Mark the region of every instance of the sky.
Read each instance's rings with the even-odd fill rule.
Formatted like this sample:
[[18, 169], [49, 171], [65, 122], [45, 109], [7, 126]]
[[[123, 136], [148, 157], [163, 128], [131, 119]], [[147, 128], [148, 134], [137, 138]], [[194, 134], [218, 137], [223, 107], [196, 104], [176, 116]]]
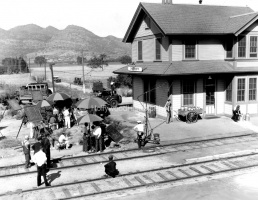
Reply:
[[[35, 24], [44, 28], [48, 26], [52, 26], [61, 30], [66, 28], [69, 25], [75, 25], [83, 27], [99, 36], [104, 37], [111, 35], [121, 38], [123, 38], [134, 14], [140, 2], [161, 3], [163, 0], [0, 0], [0, 6], [1, 10], [0, 15], [0, 28], [7, 30], [17, 26], [29, 24]], [[220, 5], [243, 6], [248, 6], [255, 11], [258, 11], [258, 0], [203, 0], [203, 5]], [[173, 4], [199, 4], [199, 0], [173, 0]]]

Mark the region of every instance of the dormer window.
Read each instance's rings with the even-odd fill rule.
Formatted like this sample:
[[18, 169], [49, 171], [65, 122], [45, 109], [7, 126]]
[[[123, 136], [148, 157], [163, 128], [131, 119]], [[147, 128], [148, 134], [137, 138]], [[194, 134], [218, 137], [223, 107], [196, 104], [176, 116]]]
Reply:
[[196, 41], [185, 41], [185, 50], [184, 48], [185, 52], [185, 59], [196, 59]]
[[250, 57], [257, 57], [257, 36], [250, 36]]
[[239, 38], [238, 43], [238, 57], [241, 58], [245, 58], [246, 56], [246, 38], [247, 37], [243, 36]]

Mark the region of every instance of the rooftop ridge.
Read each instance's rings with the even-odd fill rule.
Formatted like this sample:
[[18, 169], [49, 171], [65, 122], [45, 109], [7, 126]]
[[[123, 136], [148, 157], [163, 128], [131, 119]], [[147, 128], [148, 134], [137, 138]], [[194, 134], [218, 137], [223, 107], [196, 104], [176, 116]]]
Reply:
[[231, 16], [230, 17], [230, 18], [234, 18], [248, 15], [255, 14], [255, 13], [258, 14], [258, 11], [254, 11], [256, 12], [252, 12], [239, 15]]

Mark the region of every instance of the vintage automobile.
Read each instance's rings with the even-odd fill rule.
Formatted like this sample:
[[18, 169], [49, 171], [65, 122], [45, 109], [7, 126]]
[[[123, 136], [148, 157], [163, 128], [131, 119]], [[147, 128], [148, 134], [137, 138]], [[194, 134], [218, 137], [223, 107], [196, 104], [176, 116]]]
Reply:
[[61, 82], [61, 78], [60, 80], [59, 76], [54, 76], [54, 78], [53, 76], [54, 82], [58, 83]]
[[81, 79], [82, 78], [75, 77], [74, 80], [74, 84], [77, 85], [83, 85], [83, 83]]

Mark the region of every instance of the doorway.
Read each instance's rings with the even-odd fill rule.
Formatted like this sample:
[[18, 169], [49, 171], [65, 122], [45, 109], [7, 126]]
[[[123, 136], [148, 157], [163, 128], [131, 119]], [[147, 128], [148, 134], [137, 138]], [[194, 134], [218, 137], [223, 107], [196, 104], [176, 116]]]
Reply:
[[207, 78], [205, 83], [206, 97], [206, 114], [215, 114], [215, 79], [210, 76], [208, 77], [210, 78]]

